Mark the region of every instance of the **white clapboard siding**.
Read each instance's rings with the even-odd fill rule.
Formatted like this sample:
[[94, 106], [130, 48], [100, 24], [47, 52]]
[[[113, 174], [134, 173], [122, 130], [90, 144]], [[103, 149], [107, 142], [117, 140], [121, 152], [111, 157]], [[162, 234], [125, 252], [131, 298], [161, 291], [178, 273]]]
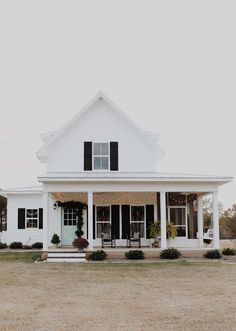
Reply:
[[84, 141], [103, 142], [117, 141], [119, 145], [119, 171], [123, 172], [148, 171], [156, 171], [156, 158], [155, 149], [151, 143], [145, 138], [145, 134], [140, 130], [135, 129], [131, 124], [118, 113], [105, 101], [98, 100], [82, 115], [60, 136], [52, 143], [48, 147], [47, 154], [48, 156], [46, 166], [48, 172], [78, 172], [83, 171]]

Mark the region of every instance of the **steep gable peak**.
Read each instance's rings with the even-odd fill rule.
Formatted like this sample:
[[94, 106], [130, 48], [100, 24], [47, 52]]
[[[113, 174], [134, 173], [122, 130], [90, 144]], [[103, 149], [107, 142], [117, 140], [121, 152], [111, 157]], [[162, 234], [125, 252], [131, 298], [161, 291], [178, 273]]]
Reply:
[[47, 148], [63, 134], [83, 115], [88, 111], [93, 108], [94, 105], [98, 102], [104, 102], [110, 106], [111, 111], [115, 112], [124, 120], [145, 140], [150, 144], [152, 144], [155, 148], [157, 147], [156, 142], [159, 136], [158, 134], [154, 134], [143, 130], [136, 124], [122, 111], [100, 90], [90, 101], [87, 105], [86, 105], [73, 117], [63, 126], [59, 130], [41, 134], [41, 138], [44, 140], [44, 145], [38, 150], [36, 154], [41, 162], [46, 162], [47, 156]]

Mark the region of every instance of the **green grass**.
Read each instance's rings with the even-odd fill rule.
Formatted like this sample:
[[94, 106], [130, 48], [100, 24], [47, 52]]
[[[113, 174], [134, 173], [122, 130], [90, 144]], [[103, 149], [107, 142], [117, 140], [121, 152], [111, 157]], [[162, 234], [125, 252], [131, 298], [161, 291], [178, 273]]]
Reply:
[[0, 262], [6, 261], [9, 262], [13, 262], [17, 261], [27, 263], [31, 263], [38, 259], [41, 255], [41, 252], [1, 252], [0, 255]]

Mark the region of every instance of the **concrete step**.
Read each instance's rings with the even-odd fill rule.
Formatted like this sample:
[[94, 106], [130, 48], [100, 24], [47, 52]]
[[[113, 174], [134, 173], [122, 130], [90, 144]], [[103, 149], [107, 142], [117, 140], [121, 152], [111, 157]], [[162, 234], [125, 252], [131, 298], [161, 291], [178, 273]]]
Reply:
[[85, 253], [75, 252], [74, 251], [70, 252], [66, 251], [67, 252], [49, 251], [48, 254], [47, 261], [50, 262], [85, 262], [86, 260], [86, 255]]

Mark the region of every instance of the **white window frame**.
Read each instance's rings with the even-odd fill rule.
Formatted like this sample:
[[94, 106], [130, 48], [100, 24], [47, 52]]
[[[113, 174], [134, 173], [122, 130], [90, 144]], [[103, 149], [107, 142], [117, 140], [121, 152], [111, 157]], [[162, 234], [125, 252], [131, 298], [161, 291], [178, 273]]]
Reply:
[[[96, 233], [95, 237], [96, 239], [100, 239], [102, 237], [98, 237], [97, 234], [97, 225], [100, 224], [110, 224], [111, 226], [111, 205], [107, 204], [98, 204], [100, 205], [95, 205], [95, 225], [96, 223], [95, 230], [95, 235]], [[109, 207], [110, 218], [109, 222], [105, 222], [99, 221], [97, 219], [97, 208], [99, 207]]]
[[[66, 209], [71, 210], [73, 211], [69, 212], [73, 215], [72, 216], [74, 216], [75, 213], [76, 215], [76, 210], [75, 208], [71, 208], [65, 207], [67, 208], [63, 208], [63, 226], [66, 227], [70, 227], [74, 226], [72, 227], [77, 227], [78, 216], [77, 218], [76, 216], [76, 222], [75, 226], [73, 223], [72, 225], [66, 224], [65, 226], [65, 211]], [[68, 223], [68, 220], [72, 220], [72, 221], [74, 220], [73, 217], [71, 218], [68, 218], [67, 221]]]
[[[106, 171], [110, 170], [110, 143], [105, 141], [106, 142], [102, 142], [94, 141], [96, 142], [92, 142], [92, 166], [94, 171]], [[106, 155], [94, 155], [94, 148], [95, 150], [94, 145], [97, 144], [107, 144], [108, 146], [108, 154]], [[105, 169], [95, 169], [95, 157], [101, 157], [99, 158], [104, 157], [104, 158], [107, 157], [108, 159], [108, 167]]]
[[187, 221], [188, 213], [187, 206], [170, 206], [166, 207], [168, 208], [168, 223], [170, 223], [171, 222], [170, 217], [170, 209], [185, 209], [185, 225], [177, 225], [173, 224], [176, 228], [181, 227], [185, 227], [186, 233], [186, 235], [184, 236], [175, 236], [178, 238], [188, 238], [188, 219]]
[[[146, 205], [138, 204], [133, 204], [131, 205], [130, 206], [130, 226], [133, 223], [138, 223], [142, 224], [142, 223], [144, 224], [143, 229], [144, 227], [144, 237], [140, 237], [146, 239]], [[143, 207], [144, 209], [144, 220], [142, 221], [132, 221], [132, 207]]]
[[[39, 208], [26, 208], [25, 211], [25, 229], [38, 229], [39, 227]], [[30, 210], [37, 210], [37, 217], [27, 217], [27, 211]], [[36, 220], [37, 224], [37, 226], [35, 227], [29, 227], [28, 224], [28, 220]]]

